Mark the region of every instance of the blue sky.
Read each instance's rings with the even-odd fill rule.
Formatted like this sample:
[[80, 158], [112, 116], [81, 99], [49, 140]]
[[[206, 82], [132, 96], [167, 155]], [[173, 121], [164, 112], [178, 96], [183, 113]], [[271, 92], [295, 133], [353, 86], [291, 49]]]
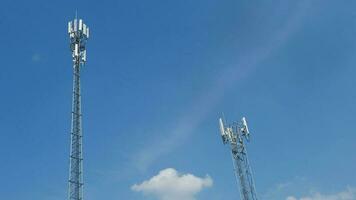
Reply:
[[356, 78], [356, 20], [355, 1], [325, 1], [319, 0], [285, 1], [197, 0], [166, 1], [162, 0], [142, 1], [135, 0], [69, 1], [15, 1], [3, 0], [0, 4], [0, 90], [2, 94], [0, 100], [0, 198], [10, 200], [26, 199], [55, 200], [67, 198], [67, 192], [72, 76], [72, 66], [67, 33], [67, 22], [75, 16], [75, 9], [91, 29], [91, 37], [87, 44], [88, 62], [82, 72], [84, 148], [85, 200], [109, 199], [150, 200], [155, 198], [135, 191], [131, 187], [151, 178], [164, 169], [173, 168], [183, 174], [190, 173], [197, 177], [211, 177], [213, 184], [196, 195], [197, 200], [231, 200], [239, 198], [228, 147], [223, 147], [218, 131], [218, 118], [223, 111], [229, 122], [245, 115], [249, 122], [252, 140], [248, 147], [259, 199], [283, 200], [318, 195], [333, 196], [350, 191], [356, 196], [355, 152]]

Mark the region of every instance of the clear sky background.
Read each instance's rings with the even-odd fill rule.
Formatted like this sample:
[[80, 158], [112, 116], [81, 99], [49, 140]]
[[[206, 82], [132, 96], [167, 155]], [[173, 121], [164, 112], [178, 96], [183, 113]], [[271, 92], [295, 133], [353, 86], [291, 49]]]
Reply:
[[210, 175], [213, 185], [202, 189], [196, 196], [196, 200], [239, 200], [239, 193], [232, 169], [231, 157], [227, 146], [223, 146], [218, 130], [218, 119], [223, 111], [228, 122], [244, 116], [248, 119], [252, 138], [248, 148], [258, 194], [262, 200], [281, 200], [322, 195], [335, 198], [346, 193], [356, 200], [356, 158], [355, 154], [356, 130], [356, 1], [299, 0], [295, 1], [191, 0], [168, 1], [164, 0], [143, 0], [59, 1], [37, 0], [29, 1], [1, 0], [0, 8], [0, 200], [62, 200], [67, 198], [69, 158], [72, 67], [66, 23], [74, 18], [76, 8], [78, 13], [91, 28], [91, 37], [87, 44], [88, 62], [82, 71], [85, 195], [85, 200], [152, 200], [156, 198], [133, 190], [132, 185], [148, 180], [164, 169], [173, 168], [183, 174], [189, 173], [201, 178]]

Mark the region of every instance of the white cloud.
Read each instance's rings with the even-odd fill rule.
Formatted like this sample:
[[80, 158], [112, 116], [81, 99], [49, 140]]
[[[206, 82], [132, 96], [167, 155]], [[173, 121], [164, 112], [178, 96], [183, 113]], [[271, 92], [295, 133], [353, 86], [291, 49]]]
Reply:
[[335, 194], [322, 194], [318, 192], [316, 192], [308, 196], [297, 198], [294, 196], [290, 196], [285, 200], [356, 200], [356, 189], [354, 188], [348, 187], [346, 190]]
[[213, 186], [213, 180], [207, 175], [203, 178], [197, 177], [191, 174], [179, 174], [176, 170], [172, 168], [161, 170], [158, 175], [154, 176], [150, 179], [143, 182], [139, 184], [135, 184], [130, 188], [136, 192], [141, 192], [146, 195], [150, 195], [155, 197], [160, 200], [195, 200], [195, 196], [204, 188]]

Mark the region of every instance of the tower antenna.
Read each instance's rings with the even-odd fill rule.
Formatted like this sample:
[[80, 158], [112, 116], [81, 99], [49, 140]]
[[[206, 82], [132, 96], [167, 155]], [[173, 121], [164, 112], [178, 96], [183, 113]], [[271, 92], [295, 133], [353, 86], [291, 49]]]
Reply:
[[85, 65], [86, 61], [86, 43], [89, 37], [89, 28], [84, 24], [82, 19], [78, 20], [77, 11], [76, 12], [76, 18], [72, 21], [68, 22], [68, 32], [70, 39], [70, 48], [72, 53], [73, 69], [73, 84], [71, 124], [71, 132], [70, 136], [71, 140], [70, 156], [69, 183], [69, 187], [68, 196], [69, 200], [83, 200], [83, 187], [84, 183], [83, 178], [83, 143], [82, 122], [81, 101], [81, 97], [80, 76], [81, 68]]
[[247, 118], [243, 117], [240, 122], [234, 123], [230, 126], [226, 125], [222, 118], [219, 119], [219, 123], [221, 136], [224, 144], [230, 144], [235, 176], [240, 186], [239, 188], [240, 190], [241, 200], [257, 200], [257, 198], [255, 186], [251, 168], [248, 159], [247, 150], [244, 141], [249, 141], [249, 131], [246, 119]]

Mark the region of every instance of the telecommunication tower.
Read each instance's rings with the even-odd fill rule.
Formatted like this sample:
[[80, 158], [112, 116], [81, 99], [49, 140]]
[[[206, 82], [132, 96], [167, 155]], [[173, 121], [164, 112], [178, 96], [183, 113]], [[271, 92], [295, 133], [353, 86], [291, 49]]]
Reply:
[[219, 120], [220, 130], [223, 142], [225, 144], [229, 143], [231, 148], [232, 157], [234, 168], [234, 170], [237, 181], [240, 185], [240, 192], [241, 200], [257, 200], [257, 196], [252, 173], [248, 158], [246, 147], [244, 141], [249, 141], [250, 134], [247, 123], [247, 122], [244, 116], [240, 122], [236, 122], [230, 125], [226, 126], [221, 118]]
[[89, 36], [89, 28], [82, 22], [84, 20], [76, 18], [68, 23], [68, 32], [70, 39], [70, 48], [72, 53], [73, 63], [73, 91], [72, 104], [72, 108], [71, 139], [70, 161], [69, 180], [69, 200], [83, 200], [83, 155], [82, 146], [83, 142], [82, 137], [82, 123], [81, 100], [80, 77], [81, 66], [82, 68], [86, 62], [86, 43]]

